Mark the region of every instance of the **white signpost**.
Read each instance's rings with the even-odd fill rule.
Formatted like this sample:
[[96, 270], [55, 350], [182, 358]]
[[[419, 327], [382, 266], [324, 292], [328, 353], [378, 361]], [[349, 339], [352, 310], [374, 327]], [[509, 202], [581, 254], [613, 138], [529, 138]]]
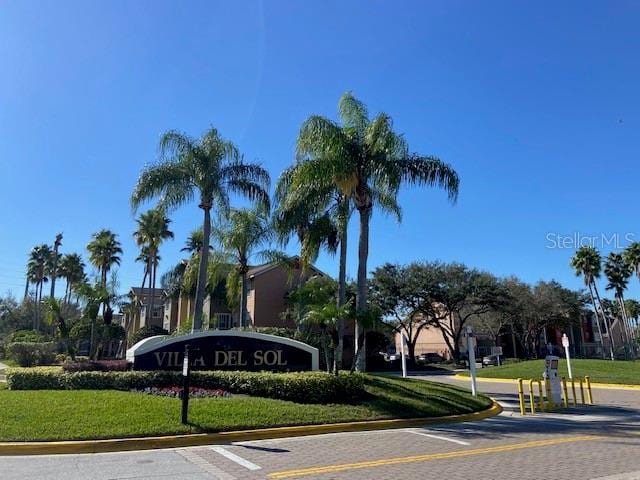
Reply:
[[473, 331], [471, 326], [467, 326], [467, 351], [470, 370], [471, 378], [471, 385], [472, 395], [477, 396], [476, 369], [476, 364], [475, 351], [473, 339], [474, 336]]
[[569, 346], [570, 344], [569, 339], [566, 334], [563, 333], [562, 338], [562, 346], [564, 347], [567, 363], [568, 373], [569, 379], [572, 379], [572, 372], [570, 359]]
[[401, 334], [400, 344], [401, 354], [402, 376], [404, 378], [408, 377], [407, 376], [406, 362], [405, 351], [405, 338], [404, 334]]

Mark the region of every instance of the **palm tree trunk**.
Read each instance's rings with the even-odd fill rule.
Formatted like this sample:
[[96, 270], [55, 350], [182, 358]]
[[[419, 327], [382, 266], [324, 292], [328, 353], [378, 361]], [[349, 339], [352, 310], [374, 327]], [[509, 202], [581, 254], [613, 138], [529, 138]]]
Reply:
[[611, 326], [608, 318], [604, 311], [599, 293], [597, 286], [594, 280], [593, 284], [593, 288], [596, 295], [597, 301], [600, 308], [600, 311], [604, 320], [605, 327], [607, 331], [609, 339], [610, 354], [610, 358], [612, 361], [615, 360], [615, 352], [614, 354], [615, 346], [615, 342], [613, 338], [613, 335], [611, 331]]
[[248, 290], [247, 279], [246, 266], [243, 266], [241, 272], [241, 287], [240, 310], [240, 327], [243, 328], [248, 327], [247, 314], [247, 296]]
[[[142, 283], [141, 288], [141, 296], [143, 300], [144, 298], [144, 291], [145, 285], [149, 271], [148, 270], [148, 262], [146, 266], [145, 264], [145, 269]], [[138, 308], [138, 305], [136, 303], [135, 307], [137, 311]], [[145, 325], [146, 323], [146, 311], [145, 313]]]
[[150, 317], [152, 323], [154, 319], [153, 313], [155, 304], [155, 293], [156, 277], [157, 265], [156, 258], [156, 254], [154, 251], [151, 256], [151, 286], [150, 301], [149, 300], [150, 307], [150, 311], [149, 313]]
[[[364, 313], [367, 309], [367, 266], [369, 243], [369, 224], [371, 216], [371, 206], [359, 209], [360, 221], [358, 263], [356, 310], [358, 314]], [[360, 321], [356, 318], [355, 333], [355, 345], [357, 362], [356, 365], [356, 371], [366, 371], [366, 333]], [[359, 341], [362, 336], [362, 342]]]
[[200, 256], [196, 294], [194, 312], [194, 317], [192, 327], [192, 332], [201, 330], [203, 317], [203, 307], [205, 292], [209, 251], [209, 246], [211, 231], [211, 223], [210, 212], [211, 206], [202, 204], [201, 207], [204, 211], [203, 232], [203, 241]]
[[[345, 218], [341, 223], [340, 242], [339, 273], [338, 278], [338, 306], [341, 307], [346, 303], [346, 270], [347, 248], [347, 222]], [[342, 362], [344, 345], [344, 331], [345, 323], [344, 318], [340, 317], [336, 319], [336, 327], [338, 339], [335, 353], [334, 372], [337, 375], [342, 366]]]
[[30, 282], [29, 283], [29, 278], [28, 275], [25, 284], [25, 291], [23, 301], [27, 299], [28, 295], [28, 290]]
[[[145, 311], [145, 324], [146, 326], [150, 325], [151, 321], [150, 298], [146, 298]], [[152, 263], [151, 258], [148, 263], [148, 284], [147, 289], [150, 293], [152, 286]], [[144, 293], [143, 298], [144, 300]]]
[[594, 312], [596, 317], [596, 321], [597, 327], [598, 332], [602, 346], [602, 353], [603, 359], [606, 359], [606, 355], [604, 345], [600, 323], [600, 321], [597, 310], [597, 306], [595, 300], [593, 292], [592, 283], [588, 284], [591, 301], [594, 307]]
[[40, 327], [41, 319], [41, 310], [42, 294], [44, 281], [40, 281], [39, 294], [39, 298], [37, 304], [37, 329], [41, 328]]

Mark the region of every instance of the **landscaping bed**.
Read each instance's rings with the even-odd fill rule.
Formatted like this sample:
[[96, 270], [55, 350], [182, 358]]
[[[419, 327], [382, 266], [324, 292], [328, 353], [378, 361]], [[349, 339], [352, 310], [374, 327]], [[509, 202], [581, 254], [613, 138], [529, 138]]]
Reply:
[[[581, 359], [571, 359], [573, 378], [589, 376], [592, 382], [599, 383], [630, 384], [640, 384], [640, 361]], [[489, 367], [476, 370], [479, 377], [514, 379], [519, 378], [540, 378], [544, 370], [544, 359], [519, 362], [498, 367]], [[567, 364], [565, 359], [559, 359], [559, 374], [568, 378]], [[468, 371], [463, 374], [468, 375]]]
[[122, 391], [104, 390], [0, 390], [0, 411], [4, 412], [0, 424], [0, 441], [36, 441], [98, 439], [225, 431], [282, 426], [318, 424], [399, 418], [433, 417], [469, 413], [486, 409], [491, 405], [491, 400], [485, 396], [474, 397], [466, 390], [453, 386], [418, 380], [376, 375], [360, 375], [365, 394], [358, 402], [322, 404], [314, 403], [299, 403], [277, 399], [241, 395], [222, 398], [197, 398], [190, 402], [189, 425], [180, 424], [180, 399]]

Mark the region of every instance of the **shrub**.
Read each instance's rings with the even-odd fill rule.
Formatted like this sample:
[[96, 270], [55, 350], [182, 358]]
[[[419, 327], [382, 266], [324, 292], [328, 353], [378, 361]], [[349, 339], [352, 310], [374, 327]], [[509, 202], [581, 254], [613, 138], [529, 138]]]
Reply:
[[64, 371], [68, 372], [89, 371], [126, 371], [128, 367], [127, 360], [99, 360], [95, 361], [89, 360], [81, 360], [83, 361], [71, 362], [67, 362], [62, 365]]
[[54, 362], [56, 353], [56, 344], [52, 342], [42, 343], [18, 342], [15, 342], [6, 344], [7, 357], [17, 362], [21, 367], [28, 367], [36, 365], [46, 365]]
[[28, 343], [41, 343], [49, 341], [50, 337], [36, 330], [16, 330], [5, 337], [5, 343], [25, 342]]
[[168, 331], [158, 326], [152, 325], [143, 327], [134, 333], [129, 339], [128, 344], [130, 347], [142, 340], [149, 337], [159, 335], [168, 335]]
[[[208, 389], [221, 389], [232, 393], [288, 400], [300, 403], [351, 403], [365, 397], [364, 376], [357, 374], [342, 374], [338, 376], [317, 372], [284, 373], [213, 371], [194, 371], [192, 375], [191, 382], [192, 386]], [[65, 372], [59, 367], [41, 367], [28, 369], [14, 368], [7, 370], [7, 381], [10, 389], [15, 390], [59, 389], [92, 389], [101, 390], [108, 389], [125, 390], [179, 386], [182, 380], [181, 372], [165, 371], [131, 371], [123, 372], [111, 371], [105, 372], [89, 371]]]

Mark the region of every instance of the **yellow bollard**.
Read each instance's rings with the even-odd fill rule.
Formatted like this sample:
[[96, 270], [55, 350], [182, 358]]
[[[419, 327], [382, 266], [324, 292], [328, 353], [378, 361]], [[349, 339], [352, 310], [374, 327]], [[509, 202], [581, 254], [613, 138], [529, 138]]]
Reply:
[[543, 385], [542, 380], [538, 379], [537, 381], [539, 389], [540, 407], [540, 411], [543, 412], [545, 411], [545, 401], [544, 396]]
[[579, 381], [581, 397], [581, 402], [583, 406], [585, 403], [584, 384], [582, 377]]
[[571, 379], [572, 392], [573, 396], [573, 405], [576, 406], [577, 406], [577, 401], [575, 384], [575, 380], [573, 379]]
[[585, 376], [585, 380], [587, 388], [587, 393], [588, 403], [591, 405], [593, 405], [593, 398], [591, 386], [590, 378], [589, 376]]
[[533, 386], [534, 380], [530, 378], [529, 383], [530, 404], [530, 406], [531, 414], [535, 414], [535, 395]]
[[522, 377], [517, 379], [518, 385], [518, 395], [519, 399], [520, 411], [521, 415], [526, 415], [526, 410], [524, 394], [523, 389], [523, 381]]
[[568, 397], [568, 392], [566, 379], [567, 378], [563, 377], [561, 379], [562, 383], [563, 393], [563, 404], [564, 408], [568, 408], [568, 402], [569, 404]]

